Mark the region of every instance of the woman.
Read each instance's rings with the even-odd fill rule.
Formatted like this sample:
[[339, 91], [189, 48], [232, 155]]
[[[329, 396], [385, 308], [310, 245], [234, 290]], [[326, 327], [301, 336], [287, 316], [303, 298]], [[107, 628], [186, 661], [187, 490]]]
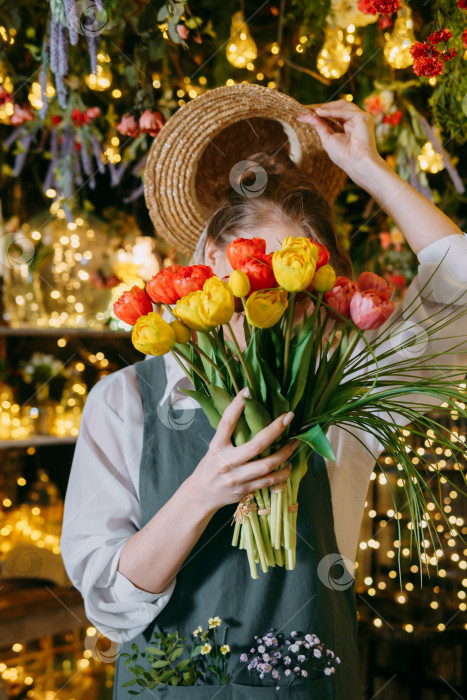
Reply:
[[[241, 393], [230, 403], [215, 434], [201, 411], [185, 398], [172, 408], [179, 387], [189, 382], [167, 354], [119, 371], [101, 381], [88, 395], [68, 488], [61, 549], [70, 578], [83, 595], [89, 619], [109, 638], [128, 644], [133, 639], [142, 651], [157, 628], [187, 636], [217, 614], [229, 624], [230, 668], [233, 677], [231, 687], [179, 687], [147, 691], [141, 697], [156, 697], [167, 690], [167, 696], [241, 698], [274, 697], [274, 689], [255, 688], [238, 656], [250, 647], [254, 636], [273, 628], [288, 634], [293, 630], [317, 634], [342, 660], [332, 677], [303, 678], [281, 694], [291, 698], [354, 700], [361, 699], [356, 636], [356, 613], [352, 581], [360, 525], [374, 460], [365, 447], [377, 454], [380, 450], [373, 437], [362, 432], [356, 438], [336, 427], [327, 433], [337, 458], [334, 464], [314, 455], [302, 485], [296, 569], [287, 572], [278, 566], [255, 582], [250, 579], [246, 559], [230, 546], [232, 514], [238, 501], [249, 491], [284, 481], [290, 472], [286, 462], [297, 446], [292, 444], [261, 460], [256, 457], [283, 432], [292, 416], [282, 415], [245, 445], [233, 448], [230, 437], [243, 408]], [[373, 197], [401, 229], [420, 262], [419, 271], [405, 298], [411, 300], [445, 256], [429, 287], [429, 297], [416, 313], [419, 326], [437, 307], [449, 304], [467, 284], [467, 240], [455, 223], [394, 173], [376, 151], [372, 116], [343, 100], [315, 106], [315, 114], [305, 113], [300, 120], [314, 126], [330, 159]], [[352, 266], [335, 233], [332, 211], [321, 191], [291, 163], [277, 156], [261, 160], [269, 180], [260, 196], [246, 197], [233, 190], [210, 219], [203, 240], [204, 260], [220, 278], [230, 272], [224, 249], [232, 238], [259, 235], [266, 239], [268, 252], [279, 248], [285, 235], [308, 236], [326, 245], [338, 274], [348, 274]], [[123, 683], [131, 679], [120, 657], [115, 682], [115, 699], [130, 697]], [[467, 323], [458, 319], [451, 334], [467, 338]], [[331, 124], [342, 123], [343, 130], [333, 128]]]

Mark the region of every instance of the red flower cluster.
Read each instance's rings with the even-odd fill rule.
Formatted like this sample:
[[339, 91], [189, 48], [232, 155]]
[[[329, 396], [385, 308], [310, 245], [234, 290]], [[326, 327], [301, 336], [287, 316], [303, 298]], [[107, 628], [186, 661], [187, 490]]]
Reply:
[[402, 117], [402, 113], [399, 109], [391, 114], [385, 115], [383, 117], [383, 123], [388, 124], [390, 124], [396, 126], [400, 123]]
[[6, 103], [7, 102], [11, 102], [13, 99], [12, 95], [1, 85], [0, 86], [0, 105], [2, 105]]
[[390, 15], [396, 13], [401, 4], [400, 0], [359, 0], [358, 5], [358, 9], [365, 14], [373, 14]]
[[169, 267], [164, 268], [151, 279], [146, 285], [146, 291], [148, 296], [154, 303], [161, 304], [174, 304], [181, 298], [193, 291], [197, 291], [202, 289], [205, 281], [214, 275], [213, 271], [209, 266], [201, 265], [195, 265], [182, 267], [179, 265], [174, 265]]
[[272, 254], [266, 254], [266, 243], [264, 239], [255, 237], [251, 239], [239, 238], [235, 240], [227, 246], [227, 257], [233, 269], [242, 271], [248, 276], [250, 283], [250, 293], [260, 290], [278, 286], [272, 267]]
[[454, 58], [457, 54], [456, 49], [448, 49], [442, 54], [437, 47], [424, 42], [416, 42], [410, 47], [410, 52], [414, 60], [413, 69], [416, 75], [421, 76], [436, 76], [442, 74], [444, 69], [444, 63]]
[[[92, 120], [100, 116], [101, 111], [99, 107], [91, 107], [81, 112], [78, 108], [74, 108], [72, 112], [71, 117], [76, 127], [88, 125]], [[53, 124], [57, 124], [60, 123], [62, 117], [52, 117]]]
[[467, 28], [463, 33], [462, 36], [463, 44], [467, 49]]
[[467, 0], [458, 0], [457, 4], [460, 9], [466, 9], [467, 11]]
[[142, 133], [149, 133], [149, 135], [154, 137], [157, 136], [163, 125], [164, 124], [162, 116], [159, 112], [152, 112], [148, 109], [141, 114], [137, 122], [133, 115], [125, 114], [116, 126], [117, 129], [121, 134], [135, 138]]
[[362, 272], [355, 283], [347, 277], [337, 277], [333, 289], [324, 295], [324, 300], [336, 313], [329, 311], [330, 315], [338, 321], [342, 321], [342, 317], [351, 319], [362, 330], [378, 329], [389, 317], [394, 309], [394, 304], [390, 299], [394, 290], [393, 286], [388, 284], [383, 278], [371, 272]]
[[452, 36], [451, 32], [448, 28], [444, 28], [440, 31], [436, 31], [428, 36], [427, 40], [431, 45], [436, 45], [442, 42], [447, 42]]

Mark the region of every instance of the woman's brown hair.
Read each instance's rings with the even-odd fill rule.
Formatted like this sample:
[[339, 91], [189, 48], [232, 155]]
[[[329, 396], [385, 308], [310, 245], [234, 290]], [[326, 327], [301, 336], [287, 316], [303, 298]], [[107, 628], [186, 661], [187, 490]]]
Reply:
[[[261, 237], [261, 227], [273, 220], [275, 224], [295, 228], [298, 235], [305, 236], [325, 245], [330, 252], [330, 262], [338, 275], [352, 277], [352, 263], [339, 238], [335, 226], [333, 209], [316, 185], [285, 155], [278, 154], [273, 157], [259, 152], [248, 159], [261, 167], [255, 172], [249, 169], [240, 177], [236, 187], [231, 189], [225, 200], [208, 222], [207, 237], [223, 248], [234, 238], [245, 233], [252, 233]], [[249, 196], [249, 187], [260, 185], [261, 174], [266, 181], [264, 188], [259, 196]]]

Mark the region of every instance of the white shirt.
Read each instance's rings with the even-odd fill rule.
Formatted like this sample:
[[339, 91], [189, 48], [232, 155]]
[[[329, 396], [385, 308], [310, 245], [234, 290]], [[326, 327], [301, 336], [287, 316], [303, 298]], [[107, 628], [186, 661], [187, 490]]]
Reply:
[[[116, 569], [124, 543], [141, 527], [141, 508], [138, 495], [139, 473], [143, 439], [143, 410], [134, 366], [129, 366], [103, 378], [90, 392], [84, 410], [67, 491], [61, 543], [61, 551], [69, 577], [82, 594], [88, 619], [109, 637], [117, 641], [126, 641], [135, 637], [155, 618], [168, 602], [176, 582], [164, 593], [155, 595], [137, 588]], [[336, 425], [327, 432], [336, 457], [336, 462], [326, 460], [330, 484], [337, 544], [347, 566], [352, 572], [357, 550], [359, 533], [369, 482], [376, 461], [366, 447], [376, 455], [381, 453], [381, 445], [369, 434], [354, 430], [355, 438]], [[445, 260], [422, 294], [428, 297], [413, 318], [421, 330], [434, 322], [427, 317], [453, 302], [467, 286], [467, 237], [454, 234], [430, 244], [419, 253], [418, 275], [412, 282], [404, 299], [404, 309], [426, 283], [448, 249]], [[184, 395], [174, 392], [184, 375], [170, 355], [165, 355], [167, 386], [164, 396], [170, 403]], [[467, 342], [467, 313], [448, 327], [451, 332], [441, 331], [442, 336], [455, 335]], [[453, 343], [434, 339], [428, 343], [429, 351], [440, 351], [442, 344], [451, 347]], [[186, 397], [176, 407], [199, 407]], [[369, 341], [384, 329], [384, 325], [380, 330], [367, 333]], [[467, 307], [467, 294], [458, 304]], [[447, 355], [443, 362], [453, 362], [452, 356]], [[399, 424], [404, 423], [396, 416], [392, 416]]]

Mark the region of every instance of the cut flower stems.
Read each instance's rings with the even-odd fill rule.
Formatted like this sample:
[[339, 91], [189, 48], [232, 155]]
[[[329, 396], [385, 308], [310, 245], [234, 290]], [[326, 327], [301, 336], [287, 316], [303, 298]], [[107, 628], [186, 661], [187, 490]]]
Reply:
[[[182, 390], [198, 402], [215, 430], [226, 407], [244, 386], [250, 391], [243, 399], [245, 406], [232, 437], [236, 446], [246, 442], [279, 416], [293, 411], [293, 418], [279, 439], [259, 456], [266, 456], [294, 438], [301, 443], [290, 458], [291, 472], [287, 481], [245, 495], [234, 514], [232, 544], [245, 551], [252, 578], [278, 565], [290, 571], [295, 568], [300, 486], [313, 451], [330, 461], [336, 460], [326, 432], [334, 425], [354, 435], [377, 460], [378, 456], [360, 439], [360, 430], [370, 434], [395, 465], [404, 488], [410, 519], [411, 549], [415, 547], [420, 563], [429, 566], [428, 538], [436, 549], [443, 549], [427, 503], [431, 499], [452, 530], [438, 494], [441, 481], [450, 481], [438, 459], [436, 448], [441, 448], [460, 469], [458, 459], [465, 451], [464, 441], [444, 428], [443, 417], [454, 411], [466, 418], [465, 361], [460, 367], [446, 360], [451, 355], [466, 356], [465, 338], [450, 335], [451, 324], [465, 313], [465, 290], [449, 304], [427, 316], [425, 305], [437, 273], [437, 267], [418, 294], [397, 314], [391, 298], [394, 289], [382, 278], [371, 272], [362, 272], [356, 281], [335, 274], [326, 247], [307, 238], [287, 237], [278, 251], [266, 256], [264, 239], [235, 239], [226, 249], [233, 271], [228, 282], [217, 278], [208, 266], [166, 267], [146, 285], [147, 300], [167, 307], [173, 320], [169, 323], [153, 312], [142, 314], [134, 322], [132, 338], [135, 348], [148, 355], [161, 355], [171, 352], [193, 383], [193, 389]], [[115, 313], [129, 319], [137, 309], [147, 309], [138, 289], [138, 299], [132, 304], [132, 289], [115, 304]], [[411, 434], [430, 442], [430, 453], [412, 453], [405, 438]], [[245, 309], [243, 327], [235, 313], [235, 294]], [[185, 295], [177, 293], [177, 279], [182, 274]], [[443, 344], [443, 351], [433, 351], [431, 339]], [[418, 325], [418, 314], [423, 306], [424, 326]], [[265, 274], [252, 260], [270, 268]], [[261, 280], [276, 283], [263, 290]], [[391, 490], [395, 511], [398, 505]]]

